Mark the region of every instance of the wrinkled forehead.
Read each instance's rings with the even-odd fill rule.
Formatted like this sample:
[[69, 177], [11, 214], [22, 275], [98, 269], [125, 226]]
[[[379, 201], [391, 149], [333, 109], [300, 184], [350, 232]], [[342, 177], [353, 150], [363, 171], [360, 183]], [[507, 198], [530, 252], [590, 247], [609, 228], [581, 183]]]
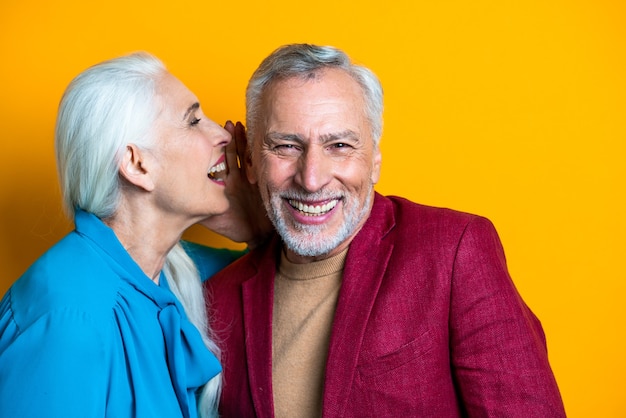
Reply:
[[269, 95], [278, 90], [302, 87], [306, 85], [317, 85], [321, 84], [329, 87], [349, 89], [355, 90], [355, 93], [363, 95], [361, 87], [351, 74], [344, 69], [331, 67], [326, 67], [306, 72], [278, 76], [265, 87], [265, 95]]
[[278, 107], [285, 107], [304, 106], [334, 102], [335, 103], [344, 103], [351, 108], [364, 109], [365, 105], [363, 90], [356, 80], [343, 69], [327, 68], [304, 74], [277, 79], [267, 86], [263, 98], [264, 107], [266, 111], [274, 111]]
[[267, 94], [264, 101], [260, 129], [254, 134], [258, 138], [296, 138], [301, 141], [326, 141], [330, 138], [350, 138], [364, 142], [371, 137], [371, 127], [366, 114], [364, 99], [359, 85], [343, 71], [330, 72], [314, 78], [293, 77], [276, 83]]

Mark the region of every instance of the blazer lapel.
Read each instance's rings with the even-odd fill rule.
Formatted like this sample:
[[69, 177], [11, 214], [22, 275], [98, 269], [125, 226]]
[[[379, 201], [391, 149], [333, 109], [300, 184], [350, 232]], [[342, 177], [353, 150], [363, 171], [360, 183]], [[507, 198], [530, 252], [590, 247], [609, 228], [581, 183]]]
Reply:
[[257, 259], [259, 264], [256, 274], [242, 284], [245, 341], [249, 382], [257, 417], [273, 417], [273, 400], [271, 378], [272, 368], [272, 351], [271, 334], [273, 295], [273, 288], [275, 272], [275, 253], [276, 245], [270, 245], [268, 249]]
[[323, 417], [337, 417], [344, 416], [346, 407], [353, 381], [361, 345], [370, 313], [387, 266], [393, 247], [392, 240], [384, 240], [385, 235], [394, 227], [393, 210], [389, 201], [376, 194], [375, 202], [369, 219], [351, 243], [346, 260], [341, 288], [334, 320], [327, 363], [323, 400]]

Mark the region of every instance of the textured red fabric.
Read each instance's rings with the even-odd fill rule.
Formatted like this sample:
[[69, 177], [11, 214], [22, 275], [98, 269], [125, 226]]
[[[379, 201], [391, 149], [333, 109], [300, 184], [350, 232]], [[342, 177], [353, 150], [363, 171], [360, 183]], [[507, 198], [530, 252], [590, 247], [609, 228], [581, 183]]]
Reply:
[[[565, 417], [563, 404], [548, 361], [545, 339], [540, 323], [523, 301], [510, 278], [500, 240], [491, 222], [481, 217], [445, 209], [422, 206], [397, 197], [384, 197], [377, 194], [371, 216], [350, 245], [332, 332], [325, 379], [323, 417]], [[281, 246], [276, 236], [268, 245], [251, 252], [206, 282], [206, 295], [212, 302], [210, 317], [223, 349], [224, 386], [220, 411], [224, 417], [272, 417], [271, 358], [271, 319], [274, 275]]]

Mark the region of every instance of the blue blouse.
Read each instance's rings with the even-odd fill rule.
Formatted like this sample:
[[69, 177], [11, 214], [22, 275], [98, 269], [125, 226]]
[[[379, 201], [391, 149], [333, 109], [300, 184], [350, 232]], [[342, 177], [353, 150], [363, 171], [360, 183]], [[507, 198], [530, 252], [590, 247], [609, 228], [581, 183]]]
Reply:
[[[158, 286], [148, 278], [120, 244], [113, 231], [92, 214], [78, 211], [75, 218], [76, 228], [39, 258], [8, 291], [0, 302], [0, 417], [196, 417], [196, 390], [221, 371], [220, 363], [205, 346], [199, 333], [186, 316], [181, 304], [169, 289], [163, 275]], [[209, 249], [203, 247], [200, 268], [205, 278], [235, 258], [229, 251], [216, 251], [212, 257]]]

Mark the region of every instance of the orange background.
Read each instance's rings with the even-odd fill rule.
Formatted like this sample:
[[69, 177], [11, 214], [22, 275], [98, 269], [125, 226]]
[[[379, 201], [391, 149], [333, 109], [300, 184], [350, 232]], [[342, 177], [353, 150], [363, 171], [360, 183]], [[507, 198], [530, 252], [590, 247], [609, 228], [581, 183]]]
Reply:
[[[104, 2], [2, 0], [0, 7], [0, 136], [0, 294], [46, 249], [71, 228], [61, 211], [53, 154], [53, 126], [59, 98], [72, 77], [93, 63], [139, 49], [155, 53], [201, 99], [206, 115], [219, 122], [244, 118], [244, 90], [248, 78], [261, 59], [282, 43], [305, 42], [334, 45], [346, 50], [355, 60], [369, 66], [381, 77], [386, 93], [385, 128], [382, 141], [383, 169], [379, 192], [404, 195], [418, 202], [479, 213], [492, 219], [501, 234], [513, 277], [522, 295], [542, 321], [547, 334], [551, 361], [570, 417], [626, 417], [625, 283], [626, 231], [624, 194], [626, 129], [626, 3], [617, 0], [429, 1], [319, 0], [315, 2], [271, 1], [174, 2], [115, 0]], [[194, 226], [187, 237], [220, 247], [233, 245]]]

